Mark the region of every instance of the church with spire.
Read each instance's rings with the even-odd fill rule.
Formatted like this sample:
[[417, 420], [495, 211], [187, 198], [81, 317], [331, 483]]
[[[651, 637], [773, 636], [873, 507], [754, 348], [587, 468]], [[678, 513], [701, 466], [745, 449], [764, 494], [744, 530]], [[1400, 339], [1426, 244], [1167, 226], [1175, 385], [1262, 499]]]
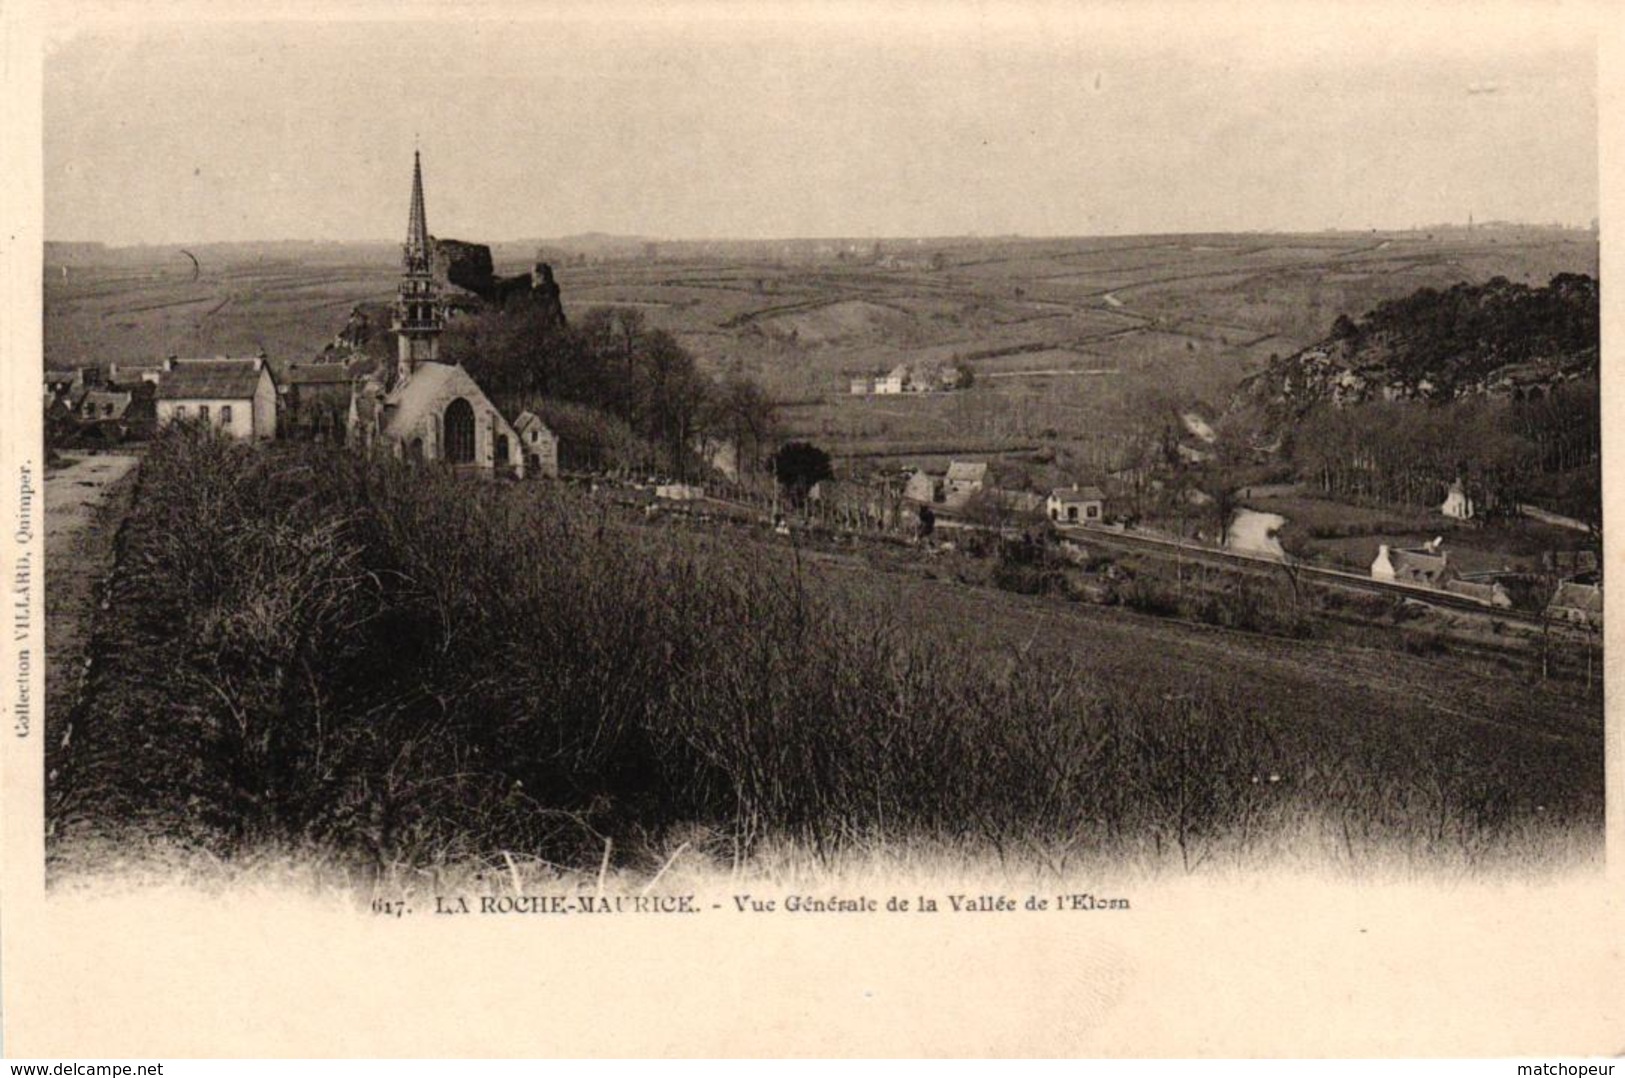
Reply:
[[428, 230], [420, 155], [415, 150], [407, 236], [403, 247], [402, 272], [390, 321], [397, 340], [392, 365], [359, 381], [352, 392], [349, 420], [351, 442], [369, 451], [381, 451], [406, 460], [442, 462], [480, 474], [525, 475], [526, 456], [516, 432], [463, 367], [442, 361], [441, 344], [446, 312], [433, 269], [434, 244]]
[[413, 177], [407, 237], [403, 249], [403, 271], [394, 308], [391, 328], [397, 335], [397, 378], [409, 379], [413, 371], [423, 363], [439, 363], [440, 339], [444, 324], [444, 312], [441, 305], [438, 285], [433, 274], [432, 257], [424, 200], [420, 154], [414, 150]]

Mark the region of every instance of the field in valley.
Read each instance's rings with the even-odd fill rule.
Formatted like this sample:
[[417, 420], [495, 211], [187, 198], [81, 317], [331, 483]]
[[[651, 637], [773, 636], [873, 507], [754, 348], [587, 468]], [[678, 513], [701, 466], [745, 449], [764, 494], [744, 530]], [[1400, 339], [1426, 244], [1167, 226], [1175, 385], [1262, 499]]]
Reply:
[[[1597, 246], [1592, 233], [1551, 229], [1483, 229], [1410, 232], [1117, 237], [1111, 238], [662, 242], [602, 253], [584, 241], [546, 244], [568, 313], [609, 305], [637, 307], [651, 326], [671, 331], [712, 372], [740, 372], [761, 381], [781, 403], [786, 434], [812, 437], [857, 468], [910, 463], [921, 451], [994, 453], [1046, 444], [1082, 449], [1084, 459], [1150, 396], [1224, 404], [1239, 377], [1323, 337], [1338, 313], [1357, 314], [1416, 289], [1496, 276], [1539, 285], [1558, 272], [1597, 273]], [[307, 361], [332, 340], [356, 302], [387, 300], [394, 292], [398, 257], [388, 245], [271, 245], [196, 248], [197, 268], [178, 247], [46, 254], [45, 362], [54, 367], [264, 349], [275, 361]], [[849, 394], [850, 376], [883, 372], [901, 362], [927, 368], [952, 361], [972, 363], [978, 383], [966, 392], [860, 398]], [[494, 246], [498, 273], [528, 271], [537, 245]]]

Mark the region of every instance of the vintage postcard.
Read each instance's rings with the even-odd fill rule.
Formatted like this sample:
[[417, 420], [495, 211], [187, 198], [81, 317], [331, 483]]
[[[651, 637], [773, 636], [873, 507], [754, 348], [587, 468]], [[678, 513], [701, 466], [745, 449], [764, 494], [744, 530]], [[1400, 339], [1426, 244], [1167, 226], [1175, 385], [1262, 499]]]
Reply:
[[1619, 307], [1599, 287], [1615, 266], [1624, 41], [1617, 4], [514, 3], [10, 4], [0, 9], [6, 100], [3, 263], [5, 633], [0, 1012], [9, 1057], [1008, 1056], [1604, 1057], [1625, 1049], [1618, 690], [1604, 612], [1618, 422]]

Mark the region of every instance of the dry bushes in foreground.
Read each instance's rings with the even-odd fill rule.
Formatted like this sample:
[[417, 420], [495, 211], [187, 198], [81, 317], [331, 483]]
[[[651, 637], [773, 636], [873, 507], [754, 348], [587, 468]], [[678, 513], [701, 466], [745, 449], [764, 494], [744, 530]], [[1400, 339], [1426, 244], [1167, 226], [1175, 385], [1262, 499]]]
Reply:
[[1063, 657], [947, 647], [931, 627], [899, 622], [882, 573], [866, 588], [834, 587], [788, 551], [737, 537], [648, 528], [560, 485], [481, 483], [303, 445], [254, 450], [195, 430], [160, 437], [144, 465], [94, 649], [98, 656], [76, 724], [77, 750], [50, 793], [59, 823], [107, 831], [132, 822], [227, 854], [262, 844], [313, 844], [391, 863], [438, 864], [511, 852], [560, 864], [595, 865], [607, 847], [633, 855], [671, 845], [673, 835], [707, 836], [713, 855], [744, 857], [761, 842], [793, 842], [821, 857], [873, 843], [914, 840], [1004, 856], [1169, 858], [1190, 869], [1216, 858], [1276, 854], [1312, 821], [1352, 858], [1382, 847], [1473, 858], [1562, 829], [1601, 829], [1601, 756], [1557, 748], [1540, 760], [1451, 726], [1334, 733], [1278, 704], [1106, 681]]

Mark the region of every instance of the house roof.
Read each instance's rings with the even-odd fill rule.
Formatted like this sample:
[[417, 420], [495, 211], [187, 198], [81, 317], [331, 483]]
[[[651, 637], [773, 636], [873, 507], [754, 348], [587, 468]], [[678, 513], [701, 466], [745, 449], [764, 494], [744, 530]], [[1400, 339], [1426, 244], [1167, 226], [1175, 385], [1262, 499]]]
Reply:
[[1447, 591], [1487, 602], [1494, 602], [1498, 597], [1504, 597], [1507, 593], [1498, 583], [1458, 579], [1449, 582], [1446, 586]]
[[246, 400], [254, 397], [263, 368], [258, 358], [235, 359], [223, 358], [207, 360], [177, 360], [160, 378], [157, 391], [158, 399], [205, 399]]
[[1601, 586], [1582, 584], [1570, 581], [1560, 583], [1549, 604], [1552, 608], [1569, 609], [1585, 612], [1601, 614], [1603, 609], [1603, 599]]
[[909, 367], [905, 364], [899, 364], [890, 370], [886, 376], [888, 379], [895, 378], [904, 379], [908, 378], [910, 372]]
[[966, 462], [954, 461], [949, 464], [946, 474], [946, 478], [951, 481], [970, 482], [982, 482], [986, 481], [988, 465], [984, 462]]
[[1447, 556], [1443, 553], [1434, 553], [1427, 550], [1426, 549], [1390, 549], [1389, 554], [1390, 561], [1396, 572], [1405, 571], [1428, 573], [1437, 573], [1447, 566]]
[[165, 368], [163, 363], [126, 363], [115, 361], [109, 365], [107, 377], [109, 381], [120, 384], [139, 382], [148, 377], [162, 378]]
[[61, 382], [72, 382], [78, 380], [81, 372], [71, 369], [46, 369], [42, 380], [47, 384]]
[[1091, 485], [1078, 488], [1056, 488], [1050, 496], [1063, 504], [1094, 502], [1101, 502], [1105, 500], [1103, 492], [1098, 488]]
[[522, 434], [528, 431], [531, 427], [535, 426], [552, 435], [551, 430], [543, 420], [533, 412], [527, 410], [521, 413], [516, 419], [513, 424], [515, 431]]

